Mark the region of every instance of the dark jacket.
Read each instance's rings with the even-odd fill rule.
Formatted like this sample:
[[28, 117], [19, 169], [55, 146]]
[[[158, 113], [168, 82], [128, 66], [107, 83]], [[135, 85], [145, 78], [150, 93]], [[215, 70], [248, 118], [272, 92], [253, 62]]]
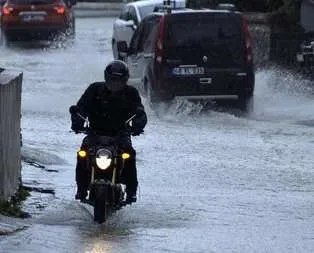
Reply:
[[[121, 91], [113, 93], [107, 88], [105, 82], [94, 82], [88, 87], [77, 103], [80, 112], [84, 117], [88, 117], [90, 124], [90, 128], [94, 130], [97, 134], [116, 135], [122, 131], [126, 131], [125, 123], [132, 115], [137, 114], [132, 120], [133, 124], [132, 131], [138, 133], [143, 130], [147, 122], [147, 116], [143, 107], [140, 96], [136, 88], [126, 85]], [[83, 127], [84, 122], [78, 118], [77, 119], [81, 123], [75, 122], [79, 127]], [[72, 126], [74, 120], [72, 115]]]

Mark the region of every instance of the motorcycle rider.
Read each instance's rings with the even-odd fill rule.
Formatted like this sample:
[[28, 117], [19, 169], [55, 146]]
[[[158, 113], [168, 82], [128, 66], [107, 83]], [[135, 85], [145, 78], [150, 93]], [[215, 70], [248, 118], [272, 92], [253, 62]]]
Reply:
[[[147, 116], [138, 91], [137, 89], [127, 84], [129, 76], [129, 70], [126, 64], [122, 61], [118, 60], [114, 60], [107, 65], [104, 72], [105, 82], [95, 82], [89, 85], [77, 103], [77, 107], [80, 115], [89, 119], [89, 127], [98, 135], [114, 136], [120, 148], [125, 152], [130, 153], [130, 158], [125, 161], [125, 168], [123, 177], [125, 178], [126, 190], [127, 196], [126, 203], [136, 202], [136, 194], [138, 183], [137, 179], [136, 160], [136, 152], [132, 146], [131, 135], [135, 136], [141, 134], [147, 122]], [[90, 180], [90, 171], [86, 170], [84, 165], [78, 157], [76, 168], [76, 178], [77, 188], [76, 199], [84, 200], [87, 195], [87, 191]], [[84, 124], [85, 120], [76, 113], [71, 113], [71, 129], [76, 133], [84, 129]], [[87, 135], [83, 140], [81, 148], [85, 148], [93, 144], [93, 136]], [[126, 126], [125, 122], [134, 115], [136, 116], [132, 119], [132, 125]]]

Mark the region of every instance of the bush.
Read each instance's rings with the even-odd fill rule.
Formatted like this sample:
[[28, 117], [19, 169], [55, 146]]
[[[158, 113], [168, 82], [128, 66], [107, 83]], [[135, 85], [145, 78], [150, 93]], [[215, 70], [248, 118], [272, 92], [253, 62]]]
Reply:
[[273, 13], [272, 23], [276, 26], [287, 27], [285, 28], [290, 29], [297, 30], [300, 17], [300, 0], [187, 0], [187, 6], [191, 8], [214, 8], [219, 3], [234, 3], [238, 10], [244, 12], [269, 12]]
[[22, 218], [30, 217], [29, 216], [29, 214], [23, 211], [21, 206], [23, 201], [30, 195], [29, 191], [22, 187], [20, 187], [20, 188], [14, 197], [9, 201], [0, 201], [0, 214], [7, 216]]

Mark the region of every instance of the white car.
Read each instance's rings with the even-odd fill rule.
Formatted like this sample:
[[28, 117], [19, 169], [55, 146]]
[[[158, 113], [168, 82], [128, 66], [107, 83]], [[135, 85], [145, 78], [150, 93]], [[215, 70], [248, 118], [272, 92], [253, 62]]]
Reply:
[[[119, 17], [114, 21], [113, 28], [112, 45], [113, 55], [114, 59], [120, 59], [119, 54], [117, 47], [117, 41], [126, 41], [129, 46], [129, 44], [134, 32], [138, 25], [144, 17], [154, 11], [156, 6], [161, 6], [164, 4], [164, 0], [142, 0], [140, 1], [132, 2], [125, 5], [121, 10]], [[173, 7], [173, 2], [175, 2], [175, 8], [186, 8], [186, 0], [172, 0], [171, 3]]]

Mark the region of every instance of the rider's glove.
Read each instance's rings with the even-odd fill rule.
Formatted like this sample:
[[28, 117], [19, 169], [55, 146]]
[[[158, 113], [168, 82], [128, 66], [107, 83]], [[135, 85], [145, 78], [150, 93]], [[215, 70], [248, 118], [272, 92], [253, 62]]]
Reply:
[[143, 133], [144, 132], [143, 129], [139, 129], [132, 127], [131, 130], [131, 135], [133, 136], [137, 136]]
[[83, 119], [76, 114], [71, 114], [71, 128], [75, 133], [79, 133], [80, 131], [84, 130], [84, 119]]

